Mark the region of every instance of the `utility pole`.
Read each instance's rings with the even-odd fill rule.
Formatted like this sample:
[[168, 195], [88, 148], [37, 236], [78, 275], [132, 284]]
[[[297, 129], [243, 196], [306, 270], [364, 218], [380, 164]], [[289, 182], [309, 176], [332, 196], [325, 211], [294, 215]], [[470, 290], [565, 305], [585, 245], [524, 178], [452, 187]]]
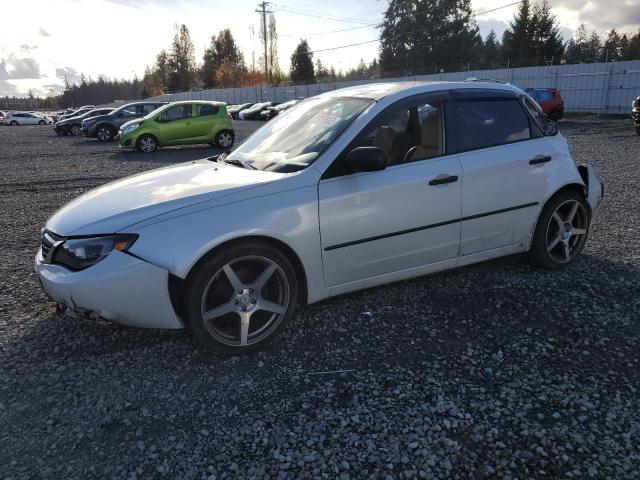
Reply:
[[262, 1], [259, 5], [255, 12], [261, 14], [262, 18], [263, 34], [264, 50], [265, 72], [266, 83], [269, 84], [269, 78], [268, 55], [268, 44], [267, 21], [267, 14], [273, 13], [273, 11], [267, 10], [269, 3], [270, 2]]

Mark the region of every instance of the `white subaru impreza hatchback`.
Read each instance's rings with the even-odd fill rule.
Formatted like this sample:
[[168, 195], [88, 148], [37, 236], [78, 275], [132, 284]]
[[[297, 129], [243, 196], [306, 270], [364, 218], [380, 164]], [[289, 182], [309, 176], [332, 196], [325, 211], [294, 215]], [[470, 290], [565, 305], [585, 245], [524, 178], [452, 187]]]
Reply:
[[263, 126], [232, 153], [154, 170], [112, 182], [78, 197], [52, 216], [41, 233], [41, 247], [36, 256], [36, 270], [45, 292], [58, 303], [61, 312], [108, 320], [139, 327], [187, 329], [205, 346], [227, 351], [255, 350], [277, 334], [294, 314], [295, 307], [340, 294], [528, 250], [534, 264], [553, 270], [568, 266], [581, 251], [602, 196], [602, 183], [591, 167], [575, 165], [568, 144], [528, 95], [514, 86], [489, 82], [400, 83], [356, 86], [307, 99]]

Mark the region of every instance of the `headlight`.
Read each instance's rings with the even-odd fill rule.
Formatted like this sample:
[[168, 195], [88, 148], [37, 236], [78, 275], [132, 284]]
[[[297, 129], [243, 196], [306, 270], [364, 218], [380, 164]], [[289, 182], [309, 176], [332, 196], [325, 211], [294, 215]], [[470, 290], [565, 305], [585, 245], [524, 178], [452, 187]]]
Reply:
[[139, 123], [136, 123], [128, 125], [127, 126], [123, 128], [122, 133], [125, 134], [126, 134], [138, 128], [141, 124]]
[[118, 234], [113, 235], [89, 238], [70, 239], [66, 240], [60, 245], [56, 249], [53, 256], [52, 263], [60, 264], [68, 267], [76, 271], [85, 269], [97, 263], [105, 258], [114, 250], [125, 251], [133, 245], [138, 236], [134, 234]]

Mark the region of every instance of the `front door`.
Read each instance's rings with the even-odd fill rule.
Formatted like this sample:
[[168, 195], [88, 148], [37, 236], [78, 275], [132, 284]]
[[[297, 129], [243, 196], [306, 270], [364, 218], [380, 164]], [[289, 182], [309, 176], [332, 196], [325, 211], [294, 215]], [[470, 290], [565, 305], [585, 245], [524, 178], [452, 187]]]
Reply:
[[159, 142], [166, 145], [179, 143], [191, 135], [192, 111], [193, 105], [189, 103], [187, 104], [179, 104], [169, 108], [160, 114], [157, 119], [160, 123], [160, 127], [158, 131]]
[[[461, 166], [457, 156], [445, 154], [442, 101], [420, 96], [391, 106], [370, 123], [336, 162], [325, 174], [319, 185], [319, 214], [325, 282], [327, 286], [333, 286], [439, 262], [457, 257], [460, 239], [461, 191]], [[359, 146], [374, 146], [384, 149], [389, 166], [384, 170], [375, 172], [349, 173], [341, 163], [347, 152]]]

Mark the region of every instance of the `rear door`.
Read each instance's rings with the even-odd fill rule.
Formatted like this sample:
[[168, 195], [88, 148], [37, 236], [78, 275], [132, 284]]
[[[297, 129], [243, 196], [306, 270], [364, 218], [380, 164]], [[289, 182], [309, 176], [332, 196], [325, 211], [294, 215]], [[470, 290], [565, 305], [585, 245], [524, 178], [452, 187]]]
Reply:
[[[422, 266], [457, 257], [460, 239], [461, 166], [458, 157], [447, 153], [444, 144], [443, 102], [441, 98], [422, 95], [388, 107], [362, 131], [356, 139], [325, 173], [319, 185], [319, 212], [325, 284], [333, 286]], [[387, 154], [388, 165], [385, 171], [350, 173], [343, 164], [346, 153], [359, 146], [378, 146]]]
[[551, 182], [551, 163], [557, 154], [544, 138], [526, 111], [521, 99], [509, 92], [484, 91], [472, 90], [459, 93], [452, 106], [454, 144], [462, 165], [462, 210], [461, 255], [467, 255], [502, 247], [526, 244], [531, 236], [538, 214]]

